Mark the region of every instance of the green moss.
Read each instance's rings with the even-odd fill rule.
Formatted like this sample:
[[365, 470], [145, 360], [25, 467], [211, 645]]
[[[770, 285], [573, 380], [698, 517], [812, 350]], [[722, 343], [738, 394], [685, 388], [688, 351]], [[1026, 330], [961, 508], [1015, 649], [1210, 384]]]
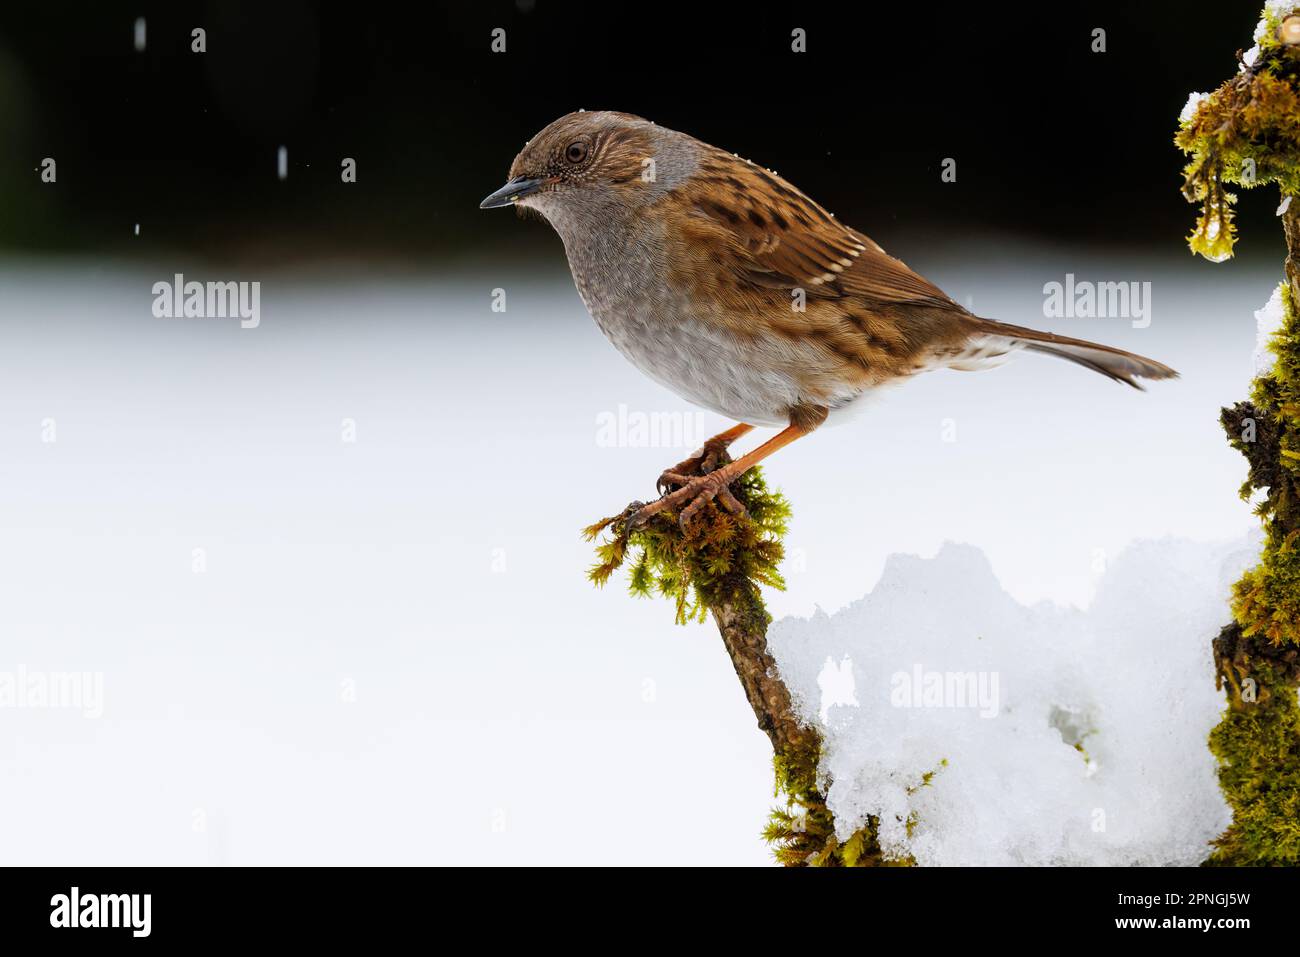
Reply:
[[[803, 755], [799, 761], [775, 761], [778, 796], [785, 797], [785, 806], [772, 809], [764, 837], [772, 846], [778, 861], [789, 866], [816, 866], [820, 867], [915, 866], [915, 861], [910, 856], [890, 857], [882, 850], [878, 839], [879, 819], [871, 815], [865, 825], [841, 843], [836, 836], [833, 816], [827, 807], [817, 779], [817, 755]], [[919, 784], [909, 789], [909, 794], [929, 785], [937, 773], [948, 764], [944, 758], [937, 769], [924, 773]], [[903, 826], [910, 838], [919, 820], [913, 812]]]
[[1262, 561], [1234, 585], [1232, 612], [1246, 638], [1260, 637], [1275, 647], [1300, 646], [1300, 323], [1288, 286], [1281, 286], [1284, 323], [1270, 345], [1278, 360], [1271, 374], [1255, 380], [1252, 401], [1223, 410], [1221, 421], [1233, 447], [1244, 454], [1251, 468], [1240, 492], [1245, 499], [1262, 492], [1256, 511], [1264, 521], [1265, 539]]
[[1214, 642], [1218, 686], [1226, 693], [1227, 710], [1208, 741], [1217, 760], [1220, 787], [1233, 812], [1232, 826], [1215, 841], [1209, 865], [1300, 864], [1300, 712], [1296, 691], [1300, 680], [1300, 324], [1295, 296], [1300, 295], [1300, 220], [1295, 207], [1300, 189], [1300, 46], [1282, 44], [1277, 29], [1293, 11], [1266, 12], [1256, 38], [1259, 56], [1205, 98], [1181, 124], [1174, 142], [1191, 157], [1185, 169], [1184, 196], [1201, 204], [1201, 214], [1188, 241], [1193, 251], [1217, 262], [1230, 256], [1235, 238], [1231, 209], [1235, 200], [1224, 184], [1251, 188], [1266, 183], [1276, 183], [1289, 206], [1279, 212], [1290, 253], [1282, 286], [1283, 324], [1268, 344], [1277, 359], [1272, 371], [1255, 379], [1250, 400], [1222, 410], [1220, 420], [1231, 445], [1245, 456], [1250, 469], [1239, 494], [1254, 500], [1266, 534], [1260, 561], [1233, 586], [1232, 621]]
[[1233, 590], [1234, 624], [1225, 628], [1214, 644], [1220, 684], [1227, 694], [1228, 711], [1210, 736], [1210, 747], [1218, 761], [1220, 786], [1233, 811], [1233, 824], [1217, 841], [1208, 865], [1300, 865], [1300, 713], [1296, 691], [1300, 678], [1300, 553], [1296, 550], [1300, 528], [1300, 352], [1300, 322], [1288, 285], [1282, 284], [1284, 323], [1269, 346], [1278, 358], [1271, 374], [1256, 379], [1251, 400], [1223, 410], [1220, 419], [1232, 445], [1246, 457], [1250, 469], [1240, 492], [1243, 498], [1261, 495], [1256, 510], [1265, 523], [1265, 540], [1260, 563], [1245, 573]]
[[871, 817], [867, 824], [841, 843], [836, 837], [834, 818], [828, 809], [817, 779], [819, 752], [805, 752], [794, 757], [774, 759], [777, 796], [784, 798], [785, 804], [772, 809], [763, 837], [769, 843], [778, 862], [788, 866], [836, 867], [908, 866], [914, 863], [911, 859], [889, 859], [883, 854], [878, 841], [878, 819]]
[[1219, 762], [1218, 781], [1233, 810], [1233, 824], [1214, 842], [1216, 850], [1207, 863], [1213, 865], [1300, 865], [1300, 710], [1297, 700], [1294, 676], [1264, 659], [1246, 659], [1233, 668], [1233, 680], [1228, 682], [1231, 707], [1210, 736], [1210, 747]]
[[646, 598], [656, 592], [675, 601], [677, 624], [704, 620], [709, 608], [726, 601], [750, 611], [758, 627], [765, 627], [769, 620], [757, 588], [761, 585], [783, 589], [785, 584], [778, 567], [784, 556], [782, 541], [790, 515], [789, 503], [779, 494], [768, 490], [759, 468], [753, 468], [730, 487], [749, 513], [749, 518], [734, 516], [711, 501], [685, 530], [679, 527], [676, 513], [665, 509], [634, 530], [626, 527], [633, 508], [589, 526], [582, 534], [591, 542], [608, 530], [613, 536], [597, 545], [598, 563], [589, 570], [588, 578], [600, 587], [630, 558], [629, 589], [635, 595]]
[[1281, 18], [1269, 15], [1255, 64], [1224, 83], [1201, 101], [1193, 115], [1181, 123], [1174, 142], [1191, 157], [1184, 170], [1184, 197], [1201, 205], [1201, 213], [1188, 240], [1191, 250], [1217, 262], [1230, 257], [1237, 237], [1232, 214], [1236, 196], [1225, 189], [1225, 183], [1249, 189], [1264, 184], [1277, 184], [1285, 197], [1300, 194], [1300, 48], [1282, 45], [1275, 34]]

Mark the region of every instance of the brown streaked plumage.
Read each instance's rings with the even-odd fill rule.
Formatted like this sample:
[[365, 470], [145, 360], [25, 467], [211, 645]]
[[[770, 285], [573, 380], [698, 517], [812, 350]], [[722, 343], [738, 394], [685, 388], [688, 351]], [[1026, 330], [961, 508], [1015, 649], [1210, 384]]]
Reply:
[[[639, 512], [642, 519], [666, 508], [679, 509], [683, 524], [714, 496], [728, 509], [740, 508], [726, 486], [751, 466], [878, 389], [932, 369], [977, 370], [998, 364], [1018, 350], [1036, 351], [1066, 359], [1139, 389], [1136, 378], [1162, 379], [1177, 376], [1168, 366], [1119, 349], [974, 316], [863, 234], [845, 225], [776, 174], [687, 136], [627, 113], [570, 113], [545, 128], [515, 157], [508, 185], [483, 201], [484, 208], [513, 204], [539, 212], [554, 226], [564, 243], [577, 288], [593, 317], [615, 346], [643, 372], [695, 403], [733, 418], [742, 424], [709, 441], [701, 453], [664, 473], [660, 483], [679, 486]], [[753, 451], [715, 470], [723, 449], [755, 425], [784, 425], [784, 431]]]

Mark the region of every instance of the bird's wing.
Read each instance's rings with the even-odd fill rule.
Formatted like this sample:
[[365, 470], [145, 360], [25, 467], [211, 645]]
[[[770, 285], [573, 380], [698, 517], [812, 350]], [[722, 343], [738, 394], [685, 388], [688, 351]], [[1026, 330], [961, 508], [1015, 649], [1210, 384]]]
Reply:
[[768, 170], [724, 154], [709, 154], [692, 180], [687, 197], [694, 228], [706, 234], [699, 237], [724, 260], [720, 263], [758, 286], [805, 290], [809, 297], [861, 296], [883, 304], [905, 304], [961, 310], [939, 288], [887, 253], [868, 237], [844, 225], [798, 190]]

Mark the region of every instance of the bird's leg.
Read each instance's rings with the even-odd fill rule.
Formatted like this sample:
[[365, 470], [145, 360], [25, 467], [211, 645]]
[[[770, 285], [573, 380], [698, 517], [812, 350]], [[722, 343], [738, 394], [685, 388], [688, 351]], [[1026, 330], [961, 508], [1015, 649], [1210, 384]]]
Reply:
[[816, 428], [826, 418], [827, 410], [823, 407], [802, 407], [792, 410], [790, 426], [745, 455], [711, 472], [691, 479], [682, 487], [639, 509], [628, 521], [633, 525], [639, 525], [664, 509], [681, 508], [679, 522], [684, 527], [711, 499], [718, 498], [723, 507], [734, 514], [744, 513], [743, 505], [728, 491], [728, 486], [751, 468], [775, 452]]
[[732, 442], [753, 429], [752, 425], [741, 423], [705, 441], [700, 451], [663, 472], [656, 483], [658, 490], [662, 493], [670, 486], [684, 487], [696, 476], [711, 472], [717, 468], [723, 454]]
[[685, 485], [642, 507], [630, 520], [633, 525], [641, 524], [660, 511], [681, 508], [679, 522], [684, 526], [709, 501], [718, 497], [729, 511], [736, 513], [744, 509], [728, 490], [726, 497], [721, 495], [730, 483], [764, 458], [803, 435], [804, 431], [792, 425], [747, 454], [709, 473], [689, 479]]

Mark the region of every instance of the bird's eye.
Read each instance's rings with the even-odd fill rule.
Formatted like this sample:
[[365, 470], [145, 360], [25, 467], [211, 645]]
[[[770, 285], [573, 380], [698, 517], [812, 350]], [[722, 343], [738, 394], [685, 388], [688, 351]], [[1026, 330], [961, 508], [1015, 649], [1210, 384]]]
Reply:
[[582, 162], [588, 155], [588, 147], [586, 143], [582, 141], [575, 141], [566, 148], [565, 155], [566, 160], [571, 164], [577, 164]]

